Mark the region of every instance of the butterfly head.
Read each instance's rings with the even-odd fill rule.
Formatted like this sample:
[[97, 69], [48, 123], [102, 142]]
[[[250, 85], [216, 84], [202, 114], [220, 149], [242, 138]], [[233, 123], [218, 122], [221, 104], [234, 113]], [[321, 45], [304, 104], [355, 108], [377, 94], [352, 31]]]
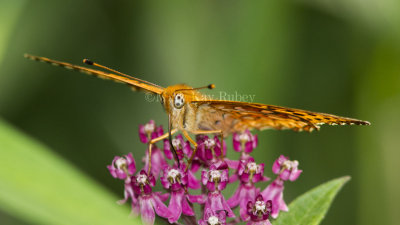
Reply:
[[202, 95], [191, 87], [187, 85], [182, 84], [178, 84], [178, 85], [171, 86], [166, 88], [162, 93], [160, 97], [161, 97], [161, 102], [163, 106], [167, 112], [177, 111], [181, 111], [185, 105], [196, 99], [200, 98]]

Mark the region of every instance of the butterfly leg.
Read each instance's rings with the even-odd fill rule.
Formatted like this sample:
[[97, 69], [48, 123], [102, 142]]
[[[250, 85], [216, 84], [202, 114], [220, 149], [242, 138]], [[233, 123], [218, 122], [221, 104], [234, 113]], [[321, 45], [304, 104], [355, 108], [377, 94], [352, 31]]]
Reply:
[[[148, 171], [146, 172], [150, 173], [151, 169], [151, 163], [152, 149], [152, 145], [156, 143], [157, 142], [169, 137], [169, 132], [166, 133], [160, 136], [149, 141], [148, 156], [148, 163], [149, 161], [148, 167]], [[172, 129], [171, 131], [171, 135], [177, 132], [177, 129]]]
[[[186, 138], [195, 146], [194, 150], [188, 162], [188, 164], [185, 171], [187, 171], [190, 166], [195, 155], [197, 150], [197, 143], [193, 140], [190, 137], [185, 130], [183, 133]], [[191, 132], [196, 135], [203, 134], [219, 134], [221, 138], [221, 147], [222, 145], [223, 146], [223, 134], [222, 130], [212, 130], [208, 131], [202, 130], [198, 130], [198, 131]], [[221, 154], [221, 157], [223, 157], [223, 154]], [[223, 147], [221, 149], [222, 152], [222, 149]], [[186, 132], [186, 136], [185, 134]]]
[[187, 172], [189, 167], [190, 167], [190, 166], [195, 154], [196, 154], [198, 143], [193, 140], [187, 132], [188, 131], [183, 130], [182, 132], [184, 136], [194, 147], [193, 153], [192, 154], [188, 162], [188, 164], [185, 170], [185, 172]]

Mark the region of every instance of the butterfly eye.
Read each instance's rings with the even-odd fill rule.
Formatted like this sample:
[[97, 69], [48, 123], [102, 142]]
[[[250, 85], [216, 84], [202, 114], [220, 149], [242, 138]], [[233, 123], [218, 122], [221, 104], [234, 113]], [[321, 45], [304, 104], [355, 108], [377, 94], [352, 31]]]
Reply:
[[184, 103], [184, 98], [183, 94], [179, 93], [175, 95], [174, 104], [175, 108], [178, 108], [179, 109], [183, 107]]

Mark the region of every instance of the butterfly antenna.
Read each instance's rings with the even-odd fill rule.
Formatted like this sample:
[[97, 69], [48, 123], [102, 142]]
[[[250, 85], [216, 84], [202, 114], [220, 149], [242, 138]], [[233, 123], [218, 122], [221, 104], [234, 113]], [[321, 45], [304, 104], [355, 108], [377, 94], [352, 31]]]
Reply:
[[175, 91], [193, 90], [208, 89], [214, 89], [215, 87], [215, 85], [213, 84], [209, 84], [209, 85], [201, 87], [189, 89], [179, 89]]
[[215, 85], [213, 84], [209, 84], [209, 85], [201, 87], [195, 88], [193, 89], [196, 90], [209, 88], [207, 89], [214, 89], [215, 87]]
[[116, 73], [125, 77], [136, 80], [137, 81], [144, 83], [161, 88], [163, 88], [162, 87], [153, 83], [134, 77], [131, 76], [113, 69], [102, 65], [94, 62], [88, 59], [83, 59], [83, 63], [101, 68], [107, 70], [111, 72]]

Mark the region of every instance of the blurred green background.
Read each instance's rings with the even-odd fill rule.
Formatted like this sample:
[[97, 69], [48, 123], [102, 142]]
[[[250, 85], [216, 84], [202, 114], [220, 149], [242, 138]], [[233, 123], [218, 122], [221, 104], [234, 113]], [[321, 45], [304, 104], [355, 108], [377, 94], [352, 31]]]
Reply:
[[[144, 155], [145, 146], [139, 143], [137, 127], [151, 119], [166, 125], [167, 117], [158, 103], [146, 101], [144, 94], [131, 92], [126, 86], [24, 59], [22, 54], [29, 53], [79, 64], [84, 57], [163, 86], [185, 83], [195, 87], [215, 83], [217, 88], [209, 93], [219, 97], [221, 91], [228, 94], [255, 95], [255, 102], [285, 106], [335, 114], [367, 120], [373, 123], [368, 127], [322, 127], [321, 131], [309, 134], [286, 131], [258, 131], [260, 143], [254, 154], [258, 162], [267, 164], [266, 174], [273, 178], [270, 168], [274, 159], [282, 153], [298, 160], [304, 172], [298, 181], [286, 185], [285, 198], [287, 202], [314, 186], [336, 177], [350, 175], [352, 179], [338, 196], [322, 225], [343, 224], [397, 224], [399, 220], [400, 182], [398, 173], [400, 153], [400, 0], [372, 0], [214, 1], [44, 1], [0, 0], [0, 117], [51, 148], [59, 155], [117, 195], [122, 197], [122, 185], [109, 175], [105, 166], [111, 162], [113, 156], [133, 152], [137, 162]], [[32, 224], [27, 220], [0, 211], [0, 224]], [[231, 158], [238, 156], [230, 151]]]

